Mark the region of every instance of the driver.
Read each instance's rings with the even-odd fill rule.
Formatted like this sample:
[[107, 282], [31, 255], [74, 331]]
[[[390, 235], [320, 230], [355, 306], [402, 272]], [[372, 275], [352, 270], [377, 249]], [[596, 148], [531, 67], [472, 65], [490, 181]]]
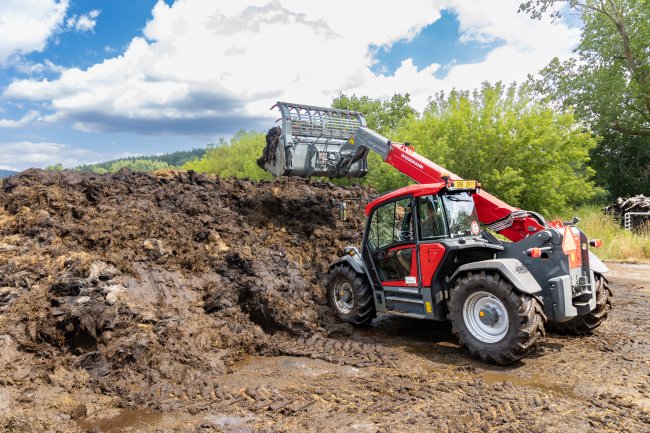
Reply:
[[[397, 205], [396, 212], [395, 227], [399, 232], [399, 236], [395, 238], [401, 241], [412, 241], [413, 239], [411, 219], [412, 213], [412, 206], [410, 202], [406, 207]], [[400, 277], [410, 275], [412, 254], [412, 249], [401, 249], [396, 252], [396, 256], [399, 266], [397, 273]]]
[[429, 197], [426, 201], [421, 202], [420, 208], [422, 212], [420, 216], [420, 225], [421, 235], [423, 239], [430, 239], [435, 237], [444, 236], [444, 228], [441, 223], [442, 221], [438, 206], [437, 207]]

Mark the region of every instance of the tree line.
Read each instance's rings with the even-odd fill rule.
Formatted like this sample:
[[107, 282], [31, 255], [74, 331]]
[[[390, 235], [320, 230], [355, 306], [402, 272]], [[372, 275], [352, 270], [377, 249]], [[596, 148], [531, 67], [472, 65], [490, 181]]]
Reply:
[[0, 169], [0, 179], [8, 177], [18, 173], [18, 172], [10, 170], [8, 170]]
[[[146, 172], [167, 169], [181, 168], [185, 164], [190, 161], [201, 158], [205, 155], [206, 148], [195, 148], [187, 151], [178, 151], [159, 155], [126, 157], [97, 163], [80, 165], [74, 168], [74, 170], [99, 174], [114, 173], [123, 168], [129, 169], [133, 171], [141, 171]], [[63, 164], [57, 163], [46, 167], [45, 170], [60, 171], [64, 169]]]
[[[417, 113], [410, 105], [410, 96], [397, 94], [388, 100], [377, 100], [362, 96], [341, 94], [333, 100], [332, 107], [364, 112], [371, 128], [396, 141], [410, 141], [417, 152], [463, 177], [480, 180], [486, 189], [513, 205], [550, 214], [561, 213], [581, 204], [604, 201], [621, 195], [650, 194], [650, 2], [642, 0], [530, 0], [522, 3], [518, 10], [536, 20], [548, 14], [554, 19], [560, 18], [560, 13], [571, 14], [583, 23], [581, 41], [576, 50], [576, 58], [564, 61], [554, 58], [544, 69], [521, 84], [485, 83], [478, 89], [434, 94], [422, 113]], [[258, 179], [269, 177], [253, 163], [264, 145], [264, 134], [242, 131], [229, 141], [208, 151], [202, 159], [185, 165], [195, 170]], [[384, 191], [405, 185], [410, 181], [375, 155], [369, 155], [370, 171], [362, 181]]]
[[[519, 84], [485, 83], [478, 89], [434, 93], [422, 113], [412, 108], [409, 94], [396, 94], [388, 100], [373, 99], [366, 96], [339, 94], [332, 102], [332, 107], [364, 112], [370, 128], [395, 141], [410, 142], [419, 153], [462, 177], [479, 180], [486, 189], [510, 204], [550, 215], [563, 213], [576, 206], [591, 202], [601, 202], [621, 195], [650, 194], [650, 21], [650, 2], [639, 0], [569, 0], [529, 0], [520, 4], [520, 11], [535, 19], [548, 15], [557, 20], [561, 11], [578, 17], [583, 25], [581, 41], [576, 50], [577, 57], [563, 62], [555, 58], [538, 74]], [[181, 168], [225, 176], [246, 177], [253, 180], [270, 179], [270, 175], [257, 166], [256, 161], [265, 145], [264, 134], [256, 131], [240, 131], [231, 138], [207, 147], [202, 155], [184, 160]], [[381, 192], [406, 185], [410, 180], [371, 153], [369, 174], [365, 178], [348, 181], [368, 183]], [[91, 169], [112, 171], [127, 166], [151, 169], [166, 168], [155, 164], [161, 158], [151, 157], [109, 162]]]

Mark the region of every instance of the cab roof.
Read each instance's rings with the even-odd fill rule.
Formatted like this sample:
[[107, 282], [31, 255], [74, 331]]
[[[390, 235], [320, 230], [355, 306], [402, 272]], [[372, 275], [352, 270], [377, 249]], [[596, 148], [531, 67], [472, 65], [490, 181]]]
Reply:
[[438, 182], [440, 183], [423, 184], [419, 184], [407, 186], [388, 193], [378, 198], [366, 205], [365, 210], [365, 215], [368, 216], [373, 208], [376, 206], [400, 197], [410, 196], [417, 197], [437, 194], [441, 189], [445, 187], [445, 182]]

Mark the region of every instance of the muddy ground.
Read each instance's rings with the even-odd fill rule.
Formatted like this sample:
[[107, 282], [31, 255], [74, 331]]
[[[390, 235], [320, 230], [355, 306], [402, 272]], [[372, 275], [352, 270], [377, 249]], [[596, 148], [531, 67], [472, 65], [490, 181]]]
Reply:
[[[326, 305], [322, 283], [328, 264], [345, 245], [358, 243], [363, 221], [361, 205], [373, 193], [361, 187], [341, 188], [325, 183], [290, 180], [257, 183], [185, 173], [92, 175], [70, 172], [55, 173], [33, 170], [3, 181], [0, 201], [0, 432], [304, 432], [487, 431], [519, 432], [650, 431], [650, 265], [612, 265], [613, 310], [608, 321], [592, 335], [578, 338], [549, 334], [537, 354], [507, 368], [483, 364], [470, 358], [453, 338], [447, 324], [380, 316], [368, 328], [356, 329], [338, 322]], [[335, 203], [348, 198], [348, 221], [341, 221]]]

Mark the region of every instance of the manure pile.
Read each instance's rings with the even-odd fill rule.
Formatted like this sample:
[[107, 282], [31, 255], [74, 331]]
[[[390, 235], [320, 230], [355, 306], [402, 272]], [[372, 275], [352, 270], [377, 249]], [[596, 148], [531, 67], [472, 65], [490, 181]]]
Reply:
[[[30, 170], [4, 181], [0, 193], [0, 350], [4, 371], [0, 391], [9, 400], [60, 407], [54, 396], [86, 394], [84, 405], [70, 397], [68, 414], [74, 418], [92, 411], [92, 403], [156, 410], [172, 409], [194, 398], [224, 399], [212, 377], [223, 373], [246, 354], [307, 356], [354, 366], [392, 363], [389, 355], [379, 346], [331, 338], [351, 334], [351, 328], [340, 323], [330, 312], [322, 285], [328, 265], [346, 245], [359, 244], [363, 223], [363, 206], [371, 191], [359, 186], [344, 188], [327, 183], [290, 179], [257, 183], [244, 180], [222, 179], [189, 172], [134, 173], [126, 170], [110, 175]], [[336, 202], [348, 198], [363, 198], [348, 204], [348, 221], [339, 220]], [[14, 412], [11, 422], [19, 430], [21, 417]], [[38, 430], [38, 422], [31, 414], [29, 422]]]

